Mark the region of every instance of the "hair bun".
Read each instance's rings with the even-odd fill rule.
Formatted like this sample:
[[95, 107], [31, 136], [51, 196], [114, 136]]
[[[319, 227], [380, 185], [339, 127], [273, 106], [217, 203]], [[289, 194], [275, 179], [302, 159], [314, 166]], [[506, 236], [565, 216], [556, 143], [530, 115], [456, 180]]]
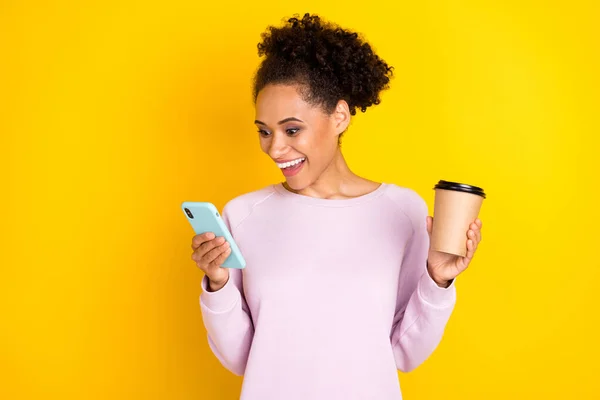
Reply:
[[393, 68], [376, 55], [369, 44], [360, 38], [358, 34], [322, 20], [318, 15], [311, 15], [307, 13], [301, 19], [297, 16], [288, 19], [286, 24], [281, 27], [270, 26], [261, 36], [262, 40], [258, 45], [258, 54], [265, 57], [256, 75], [254, 92], [255, 100], [259, 91], [268, 83], [296, 83], [308, 85], [308, 100], [324, 105], [327, 110], [332, 111], [338, 100], [343, 99], [347, 101], [353, 116], [358, 108], [364, 112], [369, 106], [380, 103], [379, 93], [388, 87]]

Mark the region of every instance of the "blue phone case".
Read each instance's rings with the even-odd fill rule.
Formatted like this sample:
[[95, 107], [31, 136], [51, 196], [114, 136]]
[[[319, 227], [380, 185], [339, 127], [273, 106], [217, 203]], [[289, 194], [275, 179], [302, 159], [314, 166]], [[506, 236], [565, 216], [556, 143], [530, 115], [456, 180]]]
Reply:
[[[221, 267], [241, 269], [245, 268], [246, 262], [225, 223], [221, 217], [216, 207], [211, 202], [183, 202], [181, 208], [196, 234], [200, 234], [208, 232], [213, 232], [217, 237], [222, 236], [230, 245], [231, 253], [223, 263]], [[189, 210], [191, 217], [188, 213]]]

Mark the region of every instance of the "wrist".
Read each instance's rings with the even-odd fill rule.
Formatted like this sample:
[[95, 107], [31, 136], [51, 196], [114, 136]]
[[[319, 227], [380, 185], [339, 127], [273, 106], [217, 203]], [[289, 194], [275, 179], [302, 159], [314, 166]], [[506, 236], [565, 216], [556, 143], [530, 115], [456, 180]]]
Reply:
[[228, 280], [228, 278], [222, 281], [214, 281], [209, 278], [208, 281], [208, 290], [211, 292], [215, 292], [223, 288], [227, 282]]
[[453, 280], [443, 280], [441, 281], [434, 279], [434, 281], [439, 287], [443, 288], [447, 288], [451, 285], [452, 281]]
[[448, 288], [451, 284], [453, 280], [454, 279], [450, 279], [450, 280], [438, 277], [435, 273], [433, 273], [431, 268], [429, 267], [429, 263], [427, 263], [427, 269], [428, 273], [431, 278], [436, 284], [437, 285], [442, 288]]

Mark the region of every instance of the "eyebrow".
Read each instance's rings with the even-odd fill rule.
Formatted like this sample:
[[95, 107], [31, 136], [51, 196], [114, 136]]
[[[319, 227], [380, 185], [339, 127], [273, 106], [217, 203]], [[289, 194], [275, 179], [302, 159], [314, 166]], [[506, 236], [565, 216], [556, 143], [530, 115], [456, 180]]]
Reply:
[[[297, 118], [293, 117], [288, 117], [278, 122], [278, 126], [287, 122], [294, 121], [303, 123], [303, 121]], [[253, 123], [262, 125], [267, 126], [267, 124], [261, 121], [257, 120], [256, 119]]]

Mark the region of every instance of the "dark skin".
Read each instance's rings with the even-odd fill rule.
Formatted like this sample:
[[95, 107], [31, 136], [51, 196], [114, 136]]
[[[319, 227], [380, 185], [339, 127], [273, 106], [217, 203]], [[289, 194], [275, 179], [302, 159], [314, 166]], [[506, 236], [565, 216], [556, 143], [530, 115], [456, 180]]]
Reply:
[[[305, 101], [300, 94], [296, 85], [268, 85], [257, 95], [255, 123], [259, 132], [260, 148], [277, 164], [283, 161], [303, 160], [303, 165], [299, 173], [286, 179], [284, 186], [292, 192], [307, 196], [326, 199], [347, 199], [364, 195], [377, 189], [381, 184], [356, 175], [351, 171], [342, 154], [339, 145], [339, 137], [348, 127], [351, 116], [348, 105], [344, 100], [340, 100], [332, 113], [327, 113], [318, 105], [311, 104]], [[230, 254], [229, 246], [222, 237], [215, 238], [212, 233], [206, 233], [192, 238], [193, 259], [197, 265], [209, 278], [209, 291], [216, 291], [223, 287], [229, 279], [229, 270], [220, 266]], [[465, 257], [429, 250], [427, 269], [433, 280], [441, 287], [448, 287], [454, 278], [468, 267], [481, 240], [482, 222], [478, 219], [471, 224], [467, 234], [467, 253]], [[427, 229], [430, 236], [433, 218], [427, 215]]]

